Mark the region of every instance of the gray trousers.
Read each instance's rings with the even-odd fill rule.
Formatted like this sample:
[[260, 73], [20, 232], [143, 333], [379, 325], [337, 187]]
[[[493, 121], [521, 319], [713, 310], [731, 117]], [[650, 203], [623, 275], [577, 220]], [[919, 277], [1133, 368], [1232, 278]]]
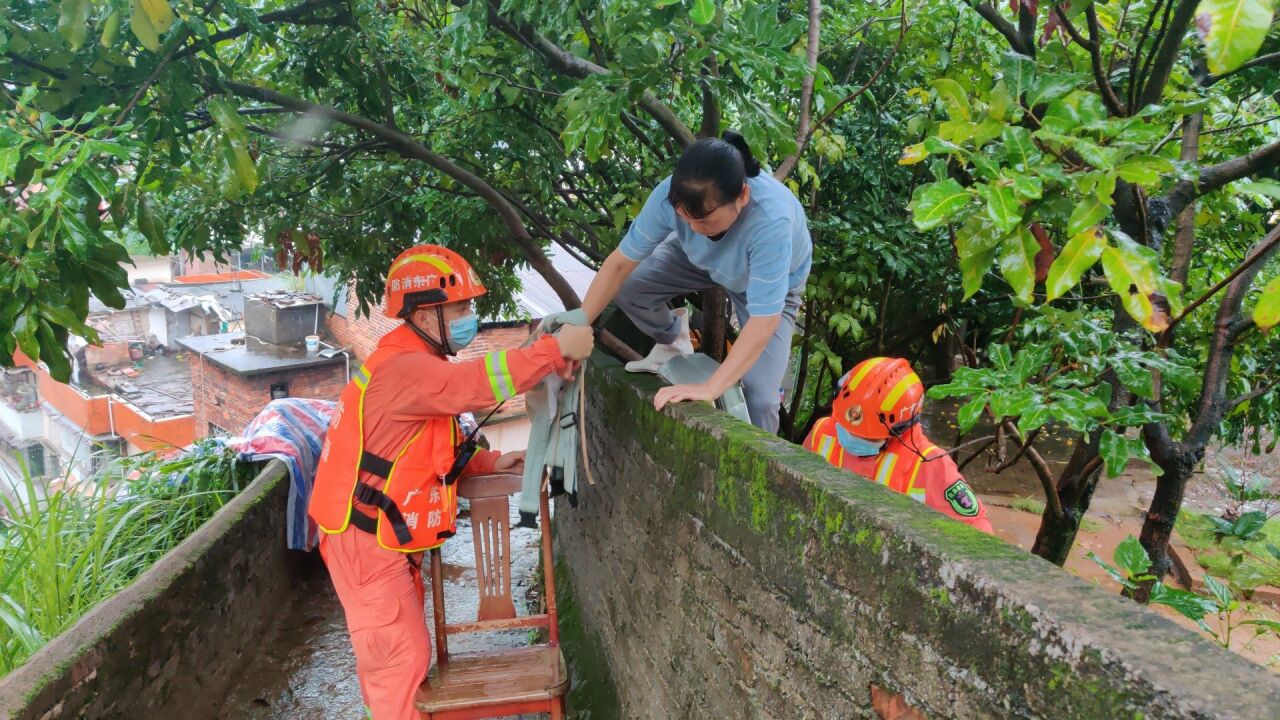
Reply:
[[[659, 343], [672, 343], [680, 330], [678, 320], [666, 302], [677, 295], [718, 287], [706, 272], [692, 264], [676, 242], [669, 240], [662, 244], [634, 270], [620, 289], [615, 302], [639, 329]], [[742, 378], [743, 390], [752, 424], [775, 434], [779, 425], [779, 409], [784, 389], [782, 385], [790, 357], [791, 343], [798, 309], [801, 303], [802, 289], [794, 289], [789, 292], [777, 327], [755, 364]], [[748, 319], [745, 294], [727, 291], [740, 324], [744, 325]]]

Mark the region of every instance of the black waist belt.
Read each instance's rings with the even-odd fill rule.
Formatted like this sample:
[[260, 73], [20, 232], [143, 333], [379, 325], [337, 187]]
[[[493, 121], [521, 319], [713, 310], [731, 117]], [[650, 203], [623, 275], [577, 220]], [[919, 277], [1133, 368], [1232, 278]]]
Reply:
[[361, 456], [359, 464], [359, 469], [386, 480], [389, 476], [394, 462], [365, 451], [364, 451]]

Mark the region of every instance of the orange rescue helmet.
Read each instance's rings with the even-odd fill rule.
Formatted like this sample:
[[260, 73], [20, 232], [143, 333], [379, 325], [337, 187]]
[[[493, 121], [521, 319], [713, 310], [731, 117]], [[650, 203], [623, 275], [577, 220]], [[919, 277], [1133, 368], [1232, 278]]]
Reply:
[[441, 246], [428, 244], [411, 247], [400, 254], [391, 265], [386, 278], [385, 303], [385, 316], [401, 319], [418, 306], [431, 306], [471, 300], [484, 295], [487, 291], [469, 263], [453, 251]]
[[832, 408], [834, 420], [853, 435], [870, 440], [881, 440], [903, 434], [918, 422], [924, 396], [924, 387], [908, 362], [901, 358], [876, 357], [861, 362], [841, 379]]

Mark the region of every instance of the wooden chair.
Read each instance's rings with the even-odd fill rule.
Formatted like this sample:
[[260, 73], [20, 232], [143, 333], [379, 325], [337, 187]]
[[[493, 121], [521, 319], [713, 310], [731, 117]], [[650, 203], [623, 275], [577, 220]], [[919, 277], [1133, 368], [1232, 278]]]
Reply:
[[[453, 624], [446, 624], [440, 549], [431, 551], [430, 568], [437, 663], [415, 695], [415, 704], [427, 720], [467, 720], [531, 713], [549, 713], [553, 720], [560, 720], [564, 713], [564, 699], [569, 687], [569, 677], [559, 645], [549, 504], [545, 484], [540, 494], [541, 552], [543, 567], [543, 591], [547, 613], [517, 617], [512, 599], [509, 512], [509, 496], [521, 489], [521, 477], [505, 474], [467, 477], [458, 481], [458, 496], [469, 499], [480, 600], [476, 621]], [[484, 632], [545, 627], [549, 641], [544, 644], [449, 655], [448, 636], [465, 633]]]

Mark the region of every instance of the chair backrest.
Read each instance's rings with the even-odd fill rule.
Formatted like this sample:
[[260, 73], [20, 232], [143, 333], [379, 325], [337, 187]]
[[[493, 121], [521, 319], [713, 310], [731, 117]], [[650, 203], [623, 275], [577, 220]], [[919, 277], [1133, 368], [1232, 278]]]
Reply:
[[547, 487], [544, 479], [539, 497], [544, 595], [547, 613], [517, 617], [512, 596], [510, 526], [510, 496], [522, 489], [522, 477], [510, 473], [464, 477], [458, 481], [458, 496], [469, 500], [479, 595], [477, 618], [475, 622], [446, 623], [443, 576], [440, 549], [431, 550], [430, 578], [432, 589], [436, 643], [439, 665], [448, 664], [448, 635], [526, 628], [547, 628], [550, 646], [558, 646], [558, 630], [554, 591], [554, 568]]

